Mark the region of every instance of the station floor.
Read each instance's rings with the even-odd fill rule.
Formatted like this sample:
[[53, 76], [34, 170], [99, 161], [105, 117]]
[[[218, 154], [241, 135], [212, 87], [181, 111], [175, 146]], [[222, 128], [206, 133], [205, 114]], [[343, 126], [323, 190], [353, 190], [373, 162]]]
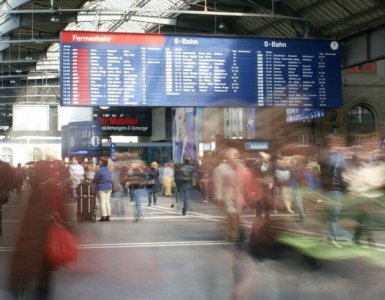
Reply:
[[[79, 258], [76, 262], [54, 273], [53, 299], [63, 300], [136, 299], [204, 300], [245, 299], [289, 300], [330, 299], [384, 299], [385, 286], [383, 282], [385, 275], [385, 266], [361, 257], [324, 260], [315, 266], [306, 262], [300, 254], [294, 252], [284, 258], [259, 260], [249, 254], [246, 247], [226, 241], [227, 224], [223, 209], [211, 202], [202, 202], [196, 192], [190, 203], [191, 209], [186, 216], [182, 216], [180, 204], [174, 204], [174, 198], [159, 196], [157, 206], [147, 206], [147, 200], [143, 199], [143, 218], [137, 223], [133, 222], [133, 204], [126, 200], [124, 215], [118, 215], [117, 200], [112, 198], [113, 215], [110, 222], [77, 222], [75, 216], [76, 206], [74, 202], [66, 204], [74, 211], [74, 218], [71, 222], [77, 233]], [[7, 299], [5, 287], [9, 260], [26, 199], [24, 194], [21, 200], [14, 197], [3, 207], [3, 234], [0, 238], [0, 299]], [[272, 226], [281, 227], [306, 236], [317, 236], [324, 240], [326, 227], [322, 228], [316, 227], [311, 213], [307, 214], [304, 223], [298, 224], [294, 222], [295, 216], [280, 212], [272, 215]], [[255, 217], [253, 211], [247, 210], [241, 216], [248, 235]], [[375, 251], [385, 252], [385, 235], [381, 232], [376, 235], [377, 246]]]

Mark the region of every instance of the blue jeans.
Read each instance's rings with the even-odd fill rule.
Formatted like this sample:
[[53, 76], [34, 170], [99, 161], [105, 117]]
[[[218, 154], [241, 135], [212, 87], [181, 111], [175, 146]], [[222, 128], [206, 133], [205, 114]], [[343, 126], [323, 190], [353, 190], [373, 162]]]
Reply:
[[347, 231], [342, 229], [337, 223], [341, 213], [342, 204], [341, 201], [343, 194], [341, 191], [329, 191], [328, 196], [332, 202], [333, 208], [328, 224], [328, 233], [327, 238], [331, 240], [349, 240], [353, 237], [351, 233]]
[[126, 202], [125, 195], [124, 191], [120, 192], [114, 192], [114, 196], [112, 199], [114, 204], [113, 209], [114, 213], [118, 215], [125, 215], [125, 206]]
[[296, 206], [298, 208], [299, 214], [300, 219], [303, 220], [304, 218], [304, 212], [303, 197], [301, 188], [297, 187], [292, 187], [292, 189]]
[[188, 207], [188, 202], [191, 196], [192, 188], [192, 184], [190, 183], [181, 183], [180, 186], [180, 190], [182, 198], [183, 203], [182, 214], [186, 214]]
[[133, 190], [134, 195], [135, 207], [135, 217], [139, 217], [142, 216], [141, 205], [142, 198], [146, 197], [147, 195], [147, 190], [144, 186], [144, 188], [138, 188]]

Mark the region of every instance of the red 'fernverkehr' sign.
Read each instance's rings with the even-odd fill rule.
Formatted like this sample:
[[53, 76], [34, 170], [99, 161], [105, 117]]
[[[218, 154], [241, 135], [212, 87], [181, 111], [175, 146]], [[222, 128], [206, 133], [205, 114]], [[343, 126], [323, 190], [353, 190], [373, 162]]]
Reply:
[[89, 32], [67, 31], [63, 31], [61, 34], [61, 42], [65, 43], [86, 44], [113, 44], [117, 45], [122, 44], [135, 45], [158, 46], [165, 46], [165, 39], [163, 35], [145, 34], [131, 34], [129, 35], [121, 33], [109, 33]]

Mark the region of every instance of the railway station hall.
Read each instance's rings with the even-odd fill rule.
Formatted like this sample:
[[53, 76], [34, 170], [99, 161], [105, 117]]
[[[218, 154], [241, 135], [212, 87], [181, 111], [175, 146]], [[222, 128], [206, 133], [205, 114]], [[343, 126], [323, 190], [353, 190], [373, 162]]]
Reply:
[[0, 300], [307, 300], [381, 300], [385, 298], [385, 86], [385, 0], [0, 0]]

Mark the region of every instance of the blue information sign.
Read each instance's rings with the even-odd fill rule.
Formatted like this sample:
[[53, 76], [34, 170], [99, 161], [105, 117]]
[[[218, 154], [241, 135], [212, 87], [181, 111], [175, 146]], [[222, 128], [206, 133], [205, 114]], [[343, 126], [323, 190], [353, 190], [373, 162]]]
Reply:
[[269, 142], [265, 141], [248, 141], [250, 142], [245, 142], [245, 150], [255, 150], [259, 151], [266, 150], [264, 151], [269, 150]]
[[86, 121], [82, 122], [75, 122], [69, 123], [67, 127], [68, 147], [68, 156], [70, 157], [74, 156], [97, 157], [101, 157], [102, 147], [102, 143], [101, 139], [102, 135], [101, 129], [101, 125], [99, 122], [91, 121]]
[[222, 107], [295, 107], [336, 108], [341, 106], [341, 64], [340, 45], [337, 41], [321, 40], [275, 39], [169, 35], [64, 31], [61, 35], [61, 105], [117, 106]]
[[115, 143], [111, 143], [110, 148], [110, 155], [112, 160], [115, 161], [116, 159], [116, 145]]
[[289, 122], [294, 122], [306, 120], [321, 118], [325, 116], [325, 110], [323, 109], [311, 109], [307, 108], [299, 109], [295, 108], [297, 109], [287, 109], [286, 112], [286, 122], [291, 123]]

